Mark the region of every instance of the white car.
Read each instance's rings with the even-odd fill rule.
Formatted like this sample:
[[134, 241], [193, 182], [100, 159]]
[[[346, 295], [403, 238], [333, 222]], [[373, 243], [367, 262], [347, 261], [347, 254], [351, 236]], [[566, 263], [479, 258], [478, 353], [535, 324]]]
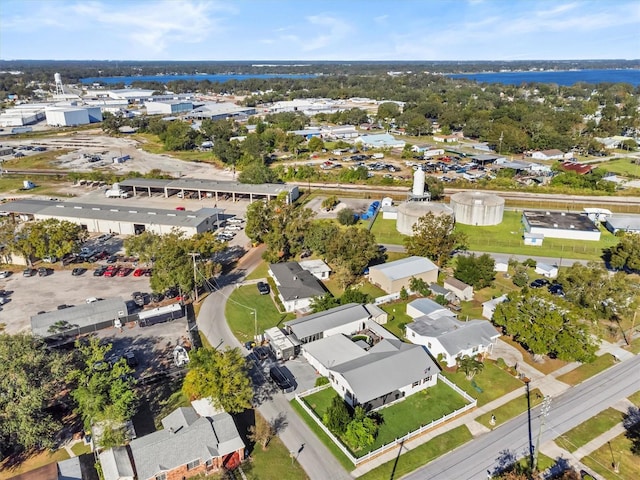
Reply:
[[0, 271], [0, 278], [6, 278], [10, 276], [11, 272], [7, 271]]
[[230, 231], [237, 231], [242, 230], [242, 227], [238, 225], [228, 225], [224, 227], [225, 230]]

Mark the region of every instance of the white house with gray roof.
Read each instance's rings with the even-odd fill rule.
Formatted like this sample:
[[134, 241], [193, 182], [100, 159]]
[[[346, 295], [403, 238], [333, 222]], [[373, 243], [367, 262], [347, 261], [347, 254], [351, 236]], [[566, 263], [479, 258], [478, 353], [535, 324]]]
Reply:
[[327, 310], [293, 320], [285, 322], [285, 328], [288, 333], [294, 334], [299, 341], [304, 344], [328, 337], [340, 334], [350, 334], [366, 328], [366, 321], [371, 318], [371, 314], [365, 305], [352, 303]]
[[411, 278], [415, 277], [424, 280], [427, 284], [436, 283], [438, 274], [438, 267], [426, 257], [412, 256], [407, 258], [369, 267], [369, 272], [368, 277], [370, 282], [379, 287], [388, 293], [393, 293], [400, 292], [402, 288], [409, 289]]
[[105, 451], [99, 456], [101, 465], [106, 466], [110, 476], [104, 480], [126, 480], [129, 471], [135, 471], [137, 480], [183, 479], [218, 471], [225, 466], [237, 466], [244, 458], [244, 443], [231, 416], [227, 413], [220, 413], [210, 417], [200, 416], [193, 407], [180, 407], [161, 420], [164, 429], [132, 440], [128, 446]]
[[269, 267], [269, 274], [275, 281], [278, 292], [278, 296], [284, 307], [285, 311], [289, 312], [302, 311], [308, 311], [312, 301], [315, 297], [323, 296], [327, 291], [322, 283], [310, 272], [304, 269], [296, 262], [288, 262], [284, 263], [272, 264]]
[[320, 373], [328, 377], [334, 390], [351, 406], [362, 405], [367, 411], [413, 394], [436, 384], [439, 368], [423, 347], [402, 342], [390, 334], [371, 347], [365, 342], [353, 341], [342, 333], [304, 345], [305, 357]]
[[426, 315], [417, 318], [411, 323], [406, 326], [406, 338], [415, 344], [424, 346], [436, 359], [440, 355], [449, 368], [455, 366], [458, 358], [465, 356], [474, 356], [489, 354], [500, 335], [490, 322], [483, 320], [471, 320], [464, 323], [453, 316], [444, 315], [437, 318], [432, 318]]
[[450, 310], [436, 302], [428, 298], [418, 298], [408, 303], [406, 309], [406, 313], [413, 319], [426, 316], [434, 320], [443, 317], [456, 317], [456, 314]]

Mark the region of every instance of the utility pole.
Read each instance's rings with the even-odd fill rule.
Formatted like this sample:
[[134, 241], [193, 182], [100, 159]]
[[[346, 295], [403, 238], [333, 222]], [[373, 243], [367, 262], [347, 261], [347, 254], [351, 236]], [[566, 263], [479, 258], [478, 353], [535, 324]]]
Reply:
[[195, 297], [195, 301], [198, 302], [198, 295], [197, 276], [196, 257], [200, 257], [200, 254], [196, 252], [192, 252], [188, 254], [192, 257], [193, 265], [194, 285]]
[[530, 392], [530, 378], [525, 378], [524, 380], [526, 387], [527, 404], [528, 424], [529, 455], [530, 459], [531, 475], [533, 474], [534, 464], [534, 449], [532, 437], [531, 411]]
[[537, 469], [538, 453], [539, 449], [540, 439], [544, 426], [546, 418], [548, 415], [550, 410], [552, 398], [548, 395], [544, 397], [540, 413], [540, 425], [536, 445], [534, 452], [534, 459], [533, 470]]

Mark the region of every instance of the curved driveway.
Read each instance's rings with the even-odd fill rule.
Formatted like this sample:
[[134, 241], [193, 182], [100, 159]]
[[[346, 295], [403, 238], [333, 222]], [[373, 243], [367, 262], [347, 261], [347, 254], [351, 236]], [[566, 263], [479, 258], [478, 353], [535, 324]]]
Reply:
[[[270, 421], [277, 420], [284, 425], [278, 435], [282, 441], [303, 468], [311, 480], [344, 480], [352, 478], [323, 444], [293, 410], [284, 395], [279, 392], [270, 392], [257, 408], [261, 414]], [[214, 347], [240, 347], [243, 352], [247, 352], [229, 329], [224, 313], [226, 302], [235, 287], [235, 283], [240, 282], [261, 262], [261, 255], [265, 248], [254, 248], [241, 258], [235, 270], [217, 280], [220, 289], [211, 294], [204, 300], [197, 319], [198, 328]]]

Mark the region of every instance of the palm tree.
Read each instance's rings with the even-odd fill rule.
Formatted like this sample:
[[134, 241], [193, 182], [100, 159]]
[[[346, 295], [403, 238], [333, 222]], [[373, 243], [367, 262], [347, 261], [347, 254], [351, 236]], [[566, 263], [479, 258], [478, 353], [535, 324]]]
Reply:
[[483, 363], [475, 358], [468, 356], [464, 356], [458, 360], [457, 371], [463, 371], [465, 374], [467, 380], [471, 380], [474, 376], [482, 371], [484, 367]]

